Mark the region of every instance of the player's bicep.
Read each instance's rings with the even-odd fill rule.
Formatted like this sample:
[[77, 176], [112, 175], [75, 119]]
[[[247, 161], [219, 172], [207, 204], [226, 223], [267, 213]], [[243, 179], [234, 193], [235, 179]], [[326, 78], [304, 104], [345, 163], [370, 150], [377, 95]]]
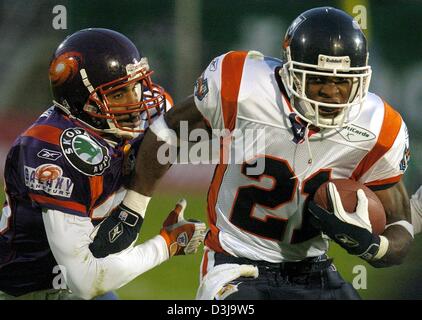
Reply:
[[185, 138], [181, 136], [181, 132], [186, 132], [186, 130], [181, 130], [182, 125], [186, 125], [187, 126], [187, 132], [190, 132], [195, 129], [201, 129], [205, 130], [209, 133], [209, 126], [206, 120], [198, 109], [195, 103], [194, 96], [190, 96], [180, 103], [176, 105], [165, 114], [164, 118], [168, 127], [176, 132], [178, 138], [183, 139]]
[[410, 201], [405, 187], [402, 181], [389, 188], [384, 190], [374, 191], [383, 204], [386, 213], [387, 225], [401, 220], [411, 222]]

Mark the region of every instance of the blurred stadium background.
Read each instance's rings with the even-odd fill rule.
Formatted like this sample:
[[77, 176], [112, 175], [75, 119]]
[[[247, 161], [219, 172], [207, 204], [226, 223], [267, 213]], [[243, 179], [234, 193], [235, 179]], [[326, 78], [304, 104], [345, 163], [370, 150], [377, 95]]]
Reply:
[[[374, 71], [371, 89], [383, 97], [400, 111], [408, 125], [411, 139], [411, 161], [405, 181], [411, 194], [422, 181], [422, 137], [422, 114], [420, 110], [422, 99], [422, 43], [419, 38], [422, 27], [422, 0], [351, 1], [239, 0], [153, 0], [49, 1], [0, 0], [0, 176], [8, 148], [16, 136], [44, 110], [49, 106], [51, 100], [47, 73], [50, 56], [60, 42], [69, 34], [86, 27], [103, 27], [117, 30], [129, 36], [147, 57], [156, 73], [153, 77], [156, 82], [164, 86], [177, 101], [190, 94], [195, 80], [212, 58], [230, 50], [258, 50], [267, 55], [279, 57], [281, 40], [288, 25], [301, 12], [316, 6], [331, 5], [345, 10], [355, 15], [360, 13], [358, 5], [367, 9], [367, 34], [369, 39], [370, 61]], [[334, 244], [330, 251], [336, 265], [346, 279], [352, 281], [357, 274], [352, 270], [362, 264], [367, 270], [367, 288], [359, 290], [364, 299], [422, 299], [422, 237], [417, 237], [411, 252], [404, 265], [385, 269], [374, 269], [360, 260], [346, 254]], [[159, 232], [161, 222], [181, 196], [188, 199], [187, 216], [205, 219], [207, 186], [212, 176], [213, 167], [205, 165], [196, 166], [176, 165], [167, 175], [151, 203], [140, 238], [141, 243]], [[117, 291], [121, 299], [194, 299], [197, 284], [201, 254], [191, 257], [178, 257], [142, 275]], [[57, 14], [52, 13], [56, 4], [66, 7], [66, 29], [55, 29], [52, 23]]]

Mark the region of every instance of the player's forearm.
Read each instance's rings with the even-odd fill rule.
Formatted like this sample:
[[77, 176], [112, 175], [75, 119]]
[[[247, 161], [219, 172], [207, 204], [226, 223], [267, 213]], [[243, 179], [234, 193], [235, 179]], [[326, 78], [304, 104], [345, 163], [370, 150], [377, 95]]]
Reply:
[[388, 248], [383, 256], [375, 261], [369, 262], [375, 267], [386, 267], [403, 263], [404, 260], [409, 251], [414, 235], [414, 231], [411, 222], [410, 204], [406, 189], [402, 181], [390, 188], [385, 190], [377, 191], [376, 194], [383, 204], [386, 213], [387, 225], [385, 230], [382, 235], [388, 240]]
[[68, 286], [76, 295], [84, 299], [89, 299], [109, 291], [117, 289], [129, 282], [137, 276], [168, 259], [168, 249], [165, 241], [160, 235], [138, 246], [129, 248], [119, 253], [110, 255], [104, 258], [95, 258], [88, 247], [91, 242], [90, 236], [94, 228], [89, 218], [77, 217], [54, 210], [49, 210], [43, 213], [43, 220], [50, 247], [58, 264], [65, 268], [62, 271]]
[[387, 238], [388, 242], [388, 248], [385, 254], [381, 259], [370, 261], [368, 262], [373, 266], [379, 268], [402, 264], [410, 249], [413, 239], [412, 235], [410, 234], [408, 230], [399, 225], [392, 225], [385, 230], [382, 235]]
[[71, 290], [78, 296], [84, 299], [91, 299], [97, 296], [119, 288], [128, 283], [141, 274], [157, 266], [168, 259], [168, 252], [165, 240], [161, 236], [157, 236], [152, 239], [140, 245], [130, 248], [117, 254], [110, 255], [101, 259], [97, 259], [88, 252], [83, 262], [74, 260], [68, 262], [64, 265], [68, 271], [67, 282]]
[[157, 186], [159, 181], [165, 174], [171, 166], [171, 163], [167, 163], [163, 161], [160, 162], [158, 158], [160, 155], [159, 149], [166, 143], [159, 140], [155, 134], [150, 129], [146, 134], [140, 147], [138, 152], [135, 175], [130, 185], [130, 189], [142, 195], [151, 197]]

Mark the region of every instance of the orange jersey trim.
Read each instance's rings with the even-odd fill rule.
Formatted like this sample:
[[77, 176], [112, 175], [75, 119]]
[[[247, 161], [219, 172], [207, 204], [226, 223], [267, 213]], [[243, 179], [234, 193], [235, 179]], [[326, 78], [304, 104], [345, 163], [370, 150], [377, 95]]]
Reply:
[[209, 258], [208, 259], [209, 250], [207, 249], [205, 249], [204, 256], [203, 255], [202, 270], [202, 278], [206, 275], [208, 270], [208, 266]]
[[245, 51], [234, 51], [227, 54], [224, 58], [222, 63], [221, 80], [222, 80], [221, 89], [222, 110], [224, 125], [225, 128], [231, 131], [235, 128], [237, 113], [237, 103], [240, 86], [245, 60], [248, 53]]
[[215, 209], [217, 202], [218, 196], [222, 182], [227, 166], [227, 162], [224, 162], [224, 148], [223, 137], [220, 141], [220, 163], [216, 167], [214, 174], [208, 193], [208, 205], [207, 209], [208, 213], [208, 220], [210, 228], [210, 232], [208, 232], [205, 241], [205, 245], [211, 249], [216, 252], [225, 252], [221, 245], [219, 241], [219, 234], [220, 230], [216, 226], [217, 215]]
[[166, 91], [165, 90], [164, 95], [166, 99], [170, 104], [170, 107], [173, 107], [174, 105], [174, 101], [171, 95]]
[[386, 102], [384, 102], [384, 116], [382, 125], [378, 139], [375, 145], [366, 155], [360, 162], [350, 177], [355, 180], [359, 180], [384, 154], [388, 152], [394, 143], [396, 138], [399, 133], [402, 123], [402, 119], [398, 112], [397, 112]]
[[70, 201], [66, 201], [60, 200], [45, 196], [31, 193], [29, 193], [30, 198], [40, 204], [50, 204], [73, 210], [74, 211], [80, 212], [81, 214], [86, 215], [86, 210], [85, 206], [79, 203]]
[[100, 197], [103, 192], [103, 176], [91, 176], [93, 177], [89, 177], [90, 188], [91, 194], [91, 208], [93, 208], [95, 203], [99, 197]]
[[365, 183], [366, 186], [376, 186], [392, 184], [396, 183], [400, 181], [403, 175], [401, 173], [400, 175], [393, 177], [385, 179], [373, 181], [371, 182]]
[[39, 125], [28, 128], [23, 134], [23, 136], [33, 137], [34, 138], [51, 144], [58, 145], [59, 145], [60, 137], [62, 130], [52, 126], [46, 125]]

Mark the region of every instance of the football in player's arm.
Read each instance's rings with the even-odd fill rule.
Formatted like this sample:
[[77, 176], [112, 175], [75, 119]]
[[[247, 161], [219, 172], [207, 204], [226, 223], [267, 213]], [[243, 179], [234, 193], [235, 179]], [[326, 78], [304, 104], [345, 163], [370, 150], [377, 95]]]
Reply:
[[[196, 81], [194, 94], [154, 121], [140, 146], [136, 164], [136, 176], [130, 188], [141, 202], [152, 196], [158, 181], [168, 169], [169, 165], [161, 165], [157, 158], [161, 146], [166, 143], [175, 147], [178, 141], [171, 136], [172, 129], [181, 140], [181, 124], [186, 120], [189, 129], [240, 131], [259, 130], [265, 133], [265, 153], [261, 148], [254, 157], [265, 159], [264, 171], [259, 174], [248, 173], [249, 159], [242, 163], [218, 163], [208, 194], [208, 218], [210, 229], [205, 240], [206, 248], [201, 269], [201, 285], [197, 298], [216, 299], [355, 299], [360, 297], [351, 285], [344, 282], [327, 257], [328, 243], [322, 234], [326, 234], [351, 254], [361, 257], [376, 267], [385, 267], [402, 263], [410, 247], [413, 237], [409, 199], [401, 179], [407, 166], [409, 146], [406, 126], [400, 115], [377, 95], [368, 92], [371, 73], [365, 36], [350, 16], [340, 10], [325, 7], [308, 10], [297, 17], [288, 29], [283, 42], [283, 60], [265, 56], [256, 51], [242, 52], [232, 51], [215, 58]], [[371, 227], [361, 221], [368, 221], [367, 198], [360, 193], [353, 223], [347, 223], [340, 219], [339, 210], [342, 205], [334, 187], [329, 188], [334, 210], [328, 213], [308, 198], [320, 185], [331, 178], [351, 178], [363, 183], [375, 191], [383, 204], [387, 217], [387, 227], [381, 235], [372, 234]], [[288, 281], [270, 285], [272, 272], [278, 272], [281, 277], [289, 276]], [[259, 268], [259, 275], [254, 268], [242, 269], [244, 265]], [[232, 143], [228, 148], [232, 152], [236, 150]]]
[[[149, 199], [142, 199], [143, 210], [134, 211], [131, 194], [126, 187], [133, 173], [135, 157], [145, 131], [153, 119], [171, 107], [171, 99], [165, 91], [151, 80], [151, 71], [147, 60], [127, 37], [113, 30], [95, 28], [77, 31], [62, 42], [52, 57], [49, 73], [55, 104], [45, 112], [16, 140], [7, 157], [5, 168], [6, 201], [0, 223], [0, 299], [20, 298], [51, 299], [76, 298], [91, 299], [121, 287], [139, 275], [176, 255], [194, 254], [203, 240], [206, 228], [204, 222], [184, 220], [185, 200], [180, 201], [164, 222], [159, 234], [142, 244], [134, 245], [140, 231]], [[67, 287], [55, 286], [56, 266], [59, 266]], [[126, 194], [129, 201], [119, 204]]]

